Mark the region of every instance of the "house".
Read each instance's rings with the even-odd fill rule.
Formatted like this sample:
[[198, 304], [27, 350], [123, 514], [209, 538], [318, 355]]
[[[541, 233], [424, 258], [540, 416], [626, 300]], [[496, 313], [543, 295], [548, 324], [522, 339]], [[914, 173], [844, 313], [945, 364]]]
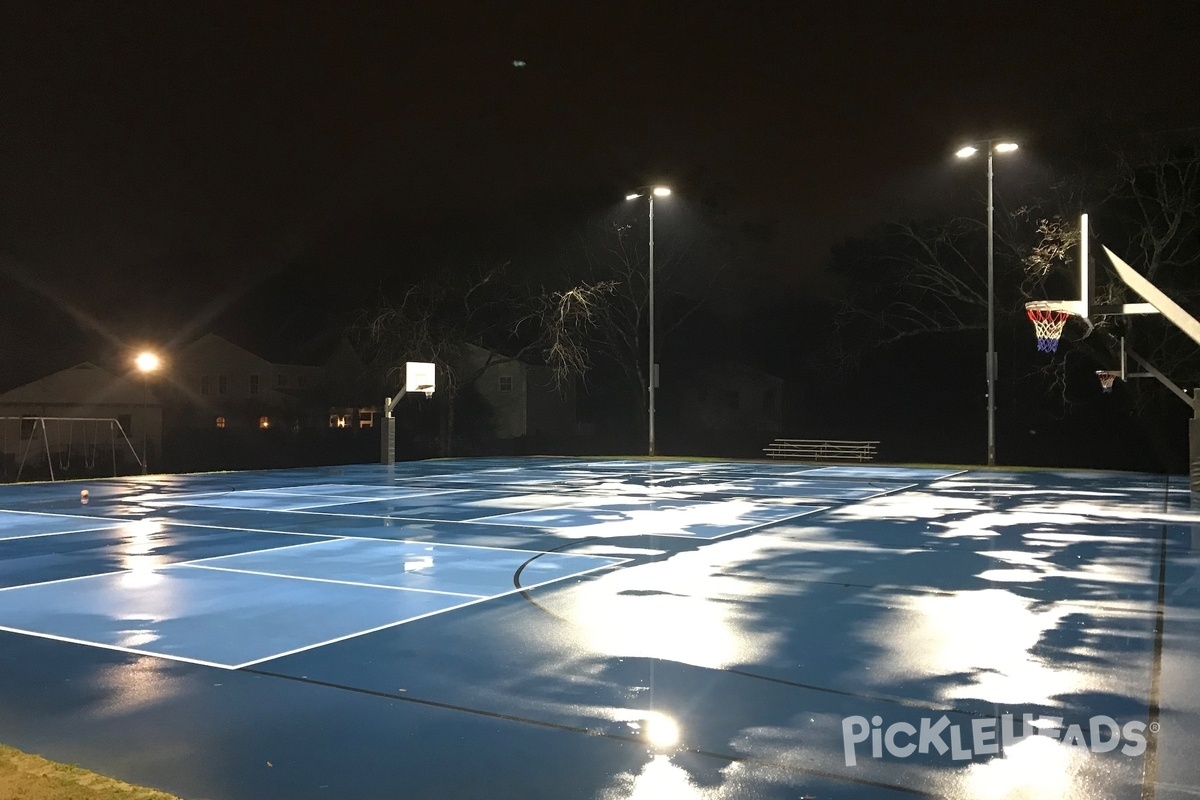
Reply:
[[88, 361], [60, 371], [0, 394], [0, 455], [6, 476], [24, 461], [25, 467], [44, 470], [47, 465], [59, 472], [69, 471], [74, 458], [95, 464], [104, 450], [102, 460], [111, 466], [115, 458], [127, 469], [137, 465], [144, 453], [151, 467], [158, 462], [162, 439], [162, 405], [152, 379], [141, 380], [134, 376], [119, 376]]
[[730, 361], [720, 361], [705, 367], [682, 381], [679, 404], [681, 425], [688, 431], [724, 434], [744, 434], [748, 436], [777, 436], [783, 428], [783, 380], [748, 365]]
[[300, 398], [321, 379], [321, 367], [273, 363], [211, 332], [190, 344], [173, 356], [170, 368], [171, 383], [177, 395], [173, 425], [190, 428], [299, 428], [305, 418], [309, 424], [321, 424], [324, 416], [304, 409]]
[[472, 344], [464, 344], [454, 365], [458, 380], [470, 383], [480, 396], [492, 414], [494, 434], [497, 439], [508, 440], [524, 437], [558, 437], [573, 436], [576, 432], [576, 398], [574, 385], [565, 386], [562, 392], [555, 386], [552, 372], [548, 367], [529, 364]]

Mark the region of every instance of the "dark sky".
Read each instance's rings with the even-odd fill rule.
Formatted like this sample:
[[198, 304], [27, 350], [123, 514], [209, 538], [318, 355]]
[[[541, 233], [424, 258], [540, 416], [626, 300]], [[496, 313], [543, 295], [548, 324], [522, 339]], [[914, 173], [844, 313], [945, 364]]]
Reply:
[[450, 229], [462, 217], [520, 220], [532, 230], [555, 199], [668, 181], [682, 197], [722, 191], [743, 219], [779, 221], [776, 269], [782, 281], [802, 282], [829, 243], [894, 209], [968, 186], [948, 155], [962, 139], [1003, 133], [1021, 138], [1024, 157], [1038, 159], [1105, 125], [1125, 131], [1195, 125], [1200, 94], [1199, 15], [1196, 2], [701, 2], [254, 2], [10, 2], [0, 7], [0, 269], [38, 287], [56, 306], [71, 305], [125, 336], [139, 308], [185, 322], [292, 264], [320, 262], [351, 275], [380, 229], [400, 270], [406, 237]]

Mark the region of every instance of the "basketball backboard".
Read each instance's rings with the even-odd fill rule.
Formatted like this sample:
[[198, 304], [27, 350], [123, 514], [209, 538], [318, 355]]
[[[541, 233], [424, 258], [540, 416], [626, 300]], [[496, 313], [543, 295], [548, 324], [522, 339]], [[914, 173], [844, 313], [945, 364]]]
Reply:
[[[1077, 298], [1056, 300], [1032, 301], [1026, 304], [1027, 309], [1059, 311], [1079, 317], [1091, 327], [1091, 317], [1112, 315], [1147, 314], [1160, 313], [1160, 309], [1149, 302], [1104, 305], [1097, 302], [1094, 270], [1089, 253], [1089, 216], [1085, 213], [1080, 216], [1080, 230], [1079, 253], [1077, 268], [1079, 272], [1079, 294]], [[1124, 281], [1124, 277], [1118, 266], [1118, 273]], [[1141, 294], [1136, 287], [1131, 285], [1135, 292]], [[1108, 255], [1113, 258], [1112, 253], [1104, 248]]]
[[430, 395], [434, 392], [436, 381], [436, 371], [434, 363], [424, 362], [407, 362], [405, 372], [405, 392], [419, 392]]

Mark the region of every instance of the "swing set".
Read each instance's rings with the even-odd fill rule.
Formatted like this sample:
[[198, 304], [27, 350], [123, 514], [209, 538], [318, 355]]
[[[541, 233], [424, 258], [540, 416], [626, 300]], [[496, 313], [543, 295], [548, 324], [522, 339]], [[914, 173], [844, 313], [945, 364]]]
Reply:
[[[140, 469], [143, 463], [120, 422], [114, 418], [78, 417], [9, 416], [0, 418], [0, 480], [19, 482], [27, 467], [34, 472], [42, 455], [51, 481], [81, 476], [95, 476], [101, 461], [112, 463], [112, 476], [118, 475], [118, 453], [123, 464], [127, 454]], [[15, 474], [11, 479], [9, 472], [15, 465]], [[34, 449], [39, 439], [41, 446]]]

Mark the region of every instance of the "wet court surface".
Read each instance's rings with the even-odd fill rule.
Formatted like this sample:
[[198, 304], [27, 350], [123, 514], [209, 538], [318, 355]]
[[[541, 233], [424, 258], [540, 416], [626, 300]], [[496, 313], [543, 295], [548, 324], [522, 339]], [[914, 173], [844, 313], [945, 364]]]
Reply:
[[802, 798], [1186, 798], [1199, 794], [1200, 676], [1200, 522], [1182, 478], [1097, 472], [1024, 472], [747, 462], [540, 459], [451, 460], [284, 471], [173, 476], [0, 487], [0, 742], [192, 798], [239, 800], [346, 798]]

